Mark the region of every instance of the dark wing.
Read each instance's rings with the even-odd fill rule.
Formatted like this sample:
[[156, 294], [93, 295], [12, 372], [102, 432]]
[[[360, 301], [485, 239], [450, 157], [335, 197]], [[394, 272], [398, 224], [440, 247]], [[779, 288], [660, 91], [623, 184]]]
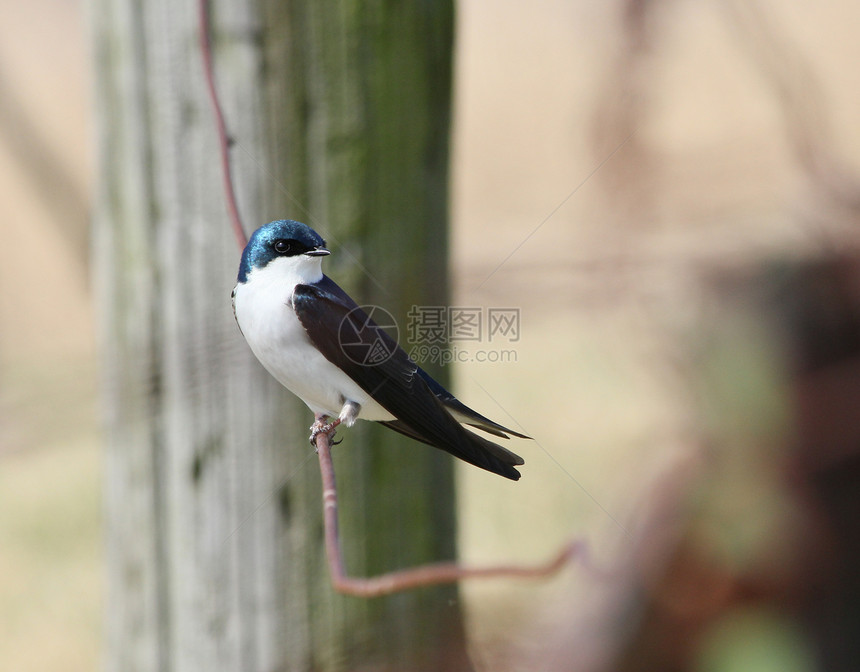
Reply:
[[[505, 448], [471, 432], [463, 430], [468, 436], [471, 441], [477, 443], [478, 447], [494, 455], [506, 464], [521, 465], [524, 463], [522, 458]], [[424, 437], [419, 435], [407, 425], [399, 420], [380, 422], [380, 423], [404, 435], [429, 445], [434, 446]], [[518, 478], [520, 473], [516, 472]]]
[[[313, 285], [297, 285], [292, 298], [294, 310], [312, 342], [326, 358], [342, 370], [398, 420], [382, 423], [421, 442], [440, 448], [469, 463], [514, 480], [521, 476], [513, 466], [524, 464], [521, 457], [465, 429], [449, 412], [428, 384], [429, 376], [419, 368], [386, 332], [382, 329], [335, 283], [325, 276], [322, 281]], [[433, 381], [435, 388], [445, 390]]]
[[423, 370], [419, 367], [418, 372], [424, 379], [430, 389], [434, 394], [455, 416], [460, 421], [502, 438], [507, 438], [511, 435], [529, 440], [531, 437], [505, 427], [489, 419], [463, 404], [452, 394]]

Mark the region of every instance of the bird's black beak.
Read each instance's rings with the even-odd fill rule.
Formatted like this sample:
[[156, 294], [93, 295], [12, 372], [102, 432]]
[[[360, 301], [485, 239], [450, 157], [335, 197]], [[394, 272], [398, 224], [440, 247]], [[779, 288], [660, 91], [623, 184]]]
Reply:
[[306, 252], [305, 255], [313, 257], [322, 256], [326, 256], [330, 254], [330, 251], [326, 248], [322, 246], [318, 246]]

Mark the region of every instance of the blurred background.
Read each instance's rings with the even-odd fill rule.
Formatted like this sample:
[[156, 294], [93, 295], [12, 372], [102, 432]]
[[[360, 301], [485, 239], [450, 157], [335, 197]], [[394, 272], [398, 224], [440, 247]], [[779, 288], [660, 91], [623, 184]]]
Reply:
[[[475, 664], [481, 669], [816, 669], [817, 631], [804, 614], [811, 598], [792, 588], [812, 575], [825, 582], [833, 562], [807, 559], [810, 544], [830, 549], [826, 515], [802, 467], [804, 426], [792, 403], [805, 342], [795, 343], [798, 324], [842, 286], [855, 287], [852, 272], [817, 273], [822, 290], [799, 309], [786, 306], [785, 287], [807, 287], [803, 274], [761, 272], [856, 249], [860, 180], [859, 5], [842, 0], [817, 3], [539, 0], [461, 0], [458, 5], [452, 264], [455, 305], [520, 309], [520, 335], [507, 362], [466, 361], [455, 365], [455, 391], [469, 406], [536, 437], [515, 447], [527, 461], [516, 495], [467, 468], [460, 469], [461, 555], [470, 562], [541, 561], [573, 536], [587, 542], [591, 569], [577, 566], [552, 581], [471, 583], [463, 587]], [[0, 667], [12, 670], [90, 670], [98, 666], [102, 624], [101, 484], [98, 405], [87, 242], [92, 183], [89, 55], [84, 3], [73, 0], [0, 1], [0, 288]], [[497, 344], [463, 342], [466, 351], [496, 350]], [[856, 310], [851, 290], [836, 312]], [[848, 637], [851, 622], [837, 623]]]

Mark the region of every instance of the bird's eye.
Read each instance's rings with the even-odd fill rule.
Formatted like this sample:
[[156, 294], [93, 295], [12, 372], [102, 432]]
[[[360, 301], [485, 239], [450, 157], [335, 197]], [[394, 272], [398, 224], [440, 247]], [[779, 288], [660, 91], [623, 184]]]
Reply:
[[286, 240], [277, 240], [274, 244], [274, 250], [279, 254], [286, 254], [291, 251], [292, 247], [291, 243]]

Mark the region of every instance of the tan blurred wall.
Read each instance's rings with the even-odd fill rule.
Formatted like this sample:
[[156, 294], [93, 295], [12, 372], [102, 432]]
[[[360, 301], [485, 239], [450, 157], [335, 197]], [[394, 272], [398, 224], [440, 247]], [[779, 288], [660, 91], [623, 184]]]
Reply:
[[[70, 222], [59, 218], [65, 214], [56, 192], [57, 179], [75, 192], [81, 204], [87, 204], [92, 185], [91, 172], [89, 86], [82, 3], [74, 0], [37, 0], [33, 2], [0, 1], [0, 94], [4, 122], [0, 129], [0, 259], [0, 363], [91, 357], [93, 346], [87, 269], [82, 267], [78, 249], [71, 247], [67, 234], [70, 227], [81, 228], [81, 212], [68, 207]], [[27, 160], [21, 152], [39, 152], [38, 158]], [[63, 177], [50, 176], [51, 168]]]

